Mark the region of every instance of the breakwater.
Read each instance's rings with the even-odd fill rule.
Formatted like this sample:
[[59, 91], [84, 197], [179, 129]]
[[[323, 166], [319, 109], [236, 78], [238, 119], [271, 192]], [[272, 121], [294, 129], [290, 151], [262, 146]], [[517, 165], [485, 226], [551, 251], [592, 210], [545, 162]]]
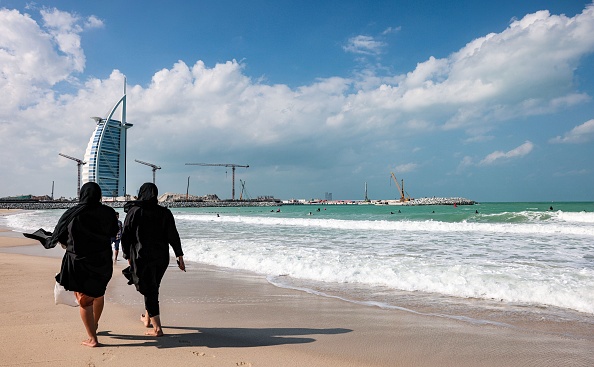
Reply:
[[[164, 202], [158, 203], [162, 206], [170, 208], [211, 207], [262, 207], [279, 206], [283, 203], [273, 202], [227, 201], [203, 201], [201, 202]], [[0, 202], [0, 209], [46, 210], [51, 209], [68, 209], [78, 204], [78, 202]], [[107, 201], [102, 204], [116, 208], [123, 208], [126, 202], [122, 201]]]
[[445, 198], [437, 197], [427, 198], [412, 199], [405, 204], [412, 206], [419, 205], [455, 205], [453, 204], [460, 205], [474, 205], [476, 202], [472, 200], [464, 198], [458, 197]]
[[[328, 205], [332, 203], [301, 203], [284, 203], [276, 201], [229, 201], [221, 200], [219, 201], [170, 201], [160, 202], [159, 204], [165, 207], [172, 208], [212, 207], [267, 207], [287, 205], [303, 205], [305, 204]], [[457, 197], [444, 198], [440, 197], [413, 199], [403, 203], [396, 201], [379, 201], [376, 204], [414, 206], [429, 205], [473, 205], [477, 203], [469, 199]], [[23, 202], [7, 202], [0, 202], [0, 209], [14, 209], [35, 210], [58, 209], [67, 209], [78, 204], [78, 202], [71, 201], [55, 202], [35, 202], [31, 201]], [[122, 208], [126, 202], [124, 201], [106, 201], [102, 203], [115, 208]], [[348, 204], [345, 202], [336, 202], [332, 204]]]

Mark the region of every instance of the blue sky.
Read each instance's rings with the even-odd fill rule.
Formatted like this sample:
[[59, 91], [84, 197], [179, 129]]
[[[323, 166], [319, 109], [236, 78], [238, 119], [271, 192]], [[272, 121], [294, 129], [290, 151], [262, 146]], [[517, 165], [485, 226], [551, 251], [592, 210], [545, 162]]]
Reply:
[[152, 179], [151, 169], [134, 162], [134, 158], [160, 165], [156, 180], [161, 192], [185, 193], [188, 176], [192, 195], [215, 194], [222, 198], [231, 197], [231, 171], [221, 167], [186, 167], [189, 162], [249, 164], [250, 169], [237, 168], [236, 191], [242, 178], [251, 197], [270, 195], [280, 198], [321, 198], [330, 191], [335, 199], [362, 199], [366, 181], [371, 199], [392, 199], [398, 195], [389, 173], [404, 181], [409, 196], [459, 196], [482, 201], [594, 201], [594, 7], [591, 1], [371, 1], [170, 1], [166, 3], [154, 1], [41, 1], [28, 3], [0, 0], [0, 144], [0, 195], [49, 194], [54, 180], [56, 196], [76, 196], [76, 165], [56, 153], [82, 157], [95, 124], [89, 116], [105, 115], [120, 97], [127, 77], [128, 121], [134, 124], [128, 135], [128, 192], [133, 195], [141, 184]]

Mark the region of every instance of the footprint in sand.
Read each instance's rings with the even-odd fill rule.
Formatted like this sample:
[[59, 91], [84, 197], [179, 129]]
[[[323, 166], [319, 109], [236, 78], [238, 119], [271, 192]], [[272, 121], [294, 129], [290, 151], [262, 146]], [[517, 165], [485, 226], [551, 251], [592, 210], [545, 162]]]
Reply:
[[251, 363], [247, 362], [237, 362], [236, 365], [239, 366], [246, 366], [251, 367], [252, 365]]
[[204, 357], [213, 357], [215, 356], [211, 355], [210, 356], [205, 353], [201, 352], [193, 351], [192, 353], [197, 356]]

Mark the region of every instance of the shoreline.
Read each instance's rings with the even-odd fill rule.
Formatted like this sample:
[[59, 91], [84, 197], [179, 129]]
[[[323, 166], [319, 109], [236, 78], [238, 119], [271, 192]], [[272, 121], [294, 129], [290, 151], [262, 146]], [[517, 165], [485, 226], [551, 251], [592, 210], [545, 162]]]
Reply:
[[[415, 314], [400, 310], [389, 310], [323, 297], [272, 285], [261, 276], [190, 263], [185, 274], [170, 265], [161, 286], [161, 306], [165, 337], [156, 339], [142, 335], [145, 330], [138, 319], [143, 307], [142, 298], [120, 275], [124, 260], [118, 261], [106, 295], [105, 310], [100, 322], [99, 339], [104, 347], [92, 349], [78, 344], [86, 337], [77, 309], [64, 306], [55, 306], [53, 300], [53, 275], [59, 268], [62, 249], [45, 250], [32, 240], [5, 231], [0, 233], [0, 301], [3, 305], [0, 321], [4, 327], [0, 337], [0, 365], [34, 365], [61, 366], [65, 364], [98, 366], [167, 363], [171, 365], [226, 366], [420, 366], [594, 366], [594, 340], [564, 336], [554, 332], [526, 330], [488, 325], [474, 325], [462, 321]], [[26, 353], [22, 349], [22, 345], [32, 345]]]
[[[353, 200], [315, 201], [311, 202], [301, 201], [296, 202], [286, 201], [231, 201], [227, 200], [213, 201], [170, 201], [158, 202], [162, 206], [173, 209], [186, 208], [208, 208], [245, 207], [264, 207], [314, 205], [332, 206], [337, 205], [367, 205], [390, 206], [448, 206], [452, 205], [469, 206], [477, 204], [477, 202], [469, 199], [456, 197], [444, 198], [432, 197], [434, 198], [420, 198], [403, 201], [389, 199], [385, 200], [381, 199], [368, 201], [369, 202]], [[76, 201], [27, 201], [23, 202], [15, 201], [0, 201], [0, 210], [9, 212], [11, 210], [52, 210], [67, 209], [78, 204]], [[102, 203], [113, 208], [123, 208], [127, 201], [111, 201], [107, 200]]]

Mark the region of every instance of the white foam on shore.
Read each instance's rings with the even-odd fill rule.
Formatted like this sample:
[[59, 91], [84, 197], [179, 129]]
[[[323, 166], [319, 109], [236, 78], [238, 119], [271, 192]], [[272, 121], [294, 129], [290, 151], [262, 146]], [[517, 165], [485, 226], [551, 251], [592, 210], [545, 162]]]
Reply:
[[584, 268], [578, 271], [523, 261], [504, 264], [490, 260], [465, 261], [456, 257], [442, 258], [412, 254], [388, 254], [382, 255], [351, 249], [330, 248], [326, 249], [268, 244], [242, 240], [232, 241], [201, 240], [194, 239], [183, 242], [187, 259], [228, 268], [248, 270], [267, 275], [287, 275], [294, 278], [340, 284], [364, 284], [414, 292], [419, 291], [443, 294], [465, 298], [494, 299], [518, 303], [551, 305], [594, 314], [594, 269]]
[[304, 287], [293, 286], [286, 283], [278, 282], [275, 278], [270, 276], [266, 278], [269, 283], [278, 287], [283, 288], [296, 290], [323, 297], [336, 299], [366, 306], [376, 307], [384, 309], [397, 310], [403, 311], [419, 315], [439, 317], [462, 321], [477, 325], [493, 325], [503, 327], [513, 327], [512, 325], [505, 323], [484, 319], [478, 319], [466, 316], [456, 315], [451, 315], [440, 313], [430, 313], [422, 312], [408, 308], [395, 305], [386, 302], [368, 301], [364, 301], [356, 300], [342, 296], [332, 295], [328, 293]]
[[[392, 221], [383, 220], [371, 221], [363, 221], [328, 219], [300, 218], [256, 217], [235, 216], [227, 215], [216, 219], [218, 221], [240, 223], [262, 226], [287, 226], [309, 228], [320, 228], [346, 230], [395, 231], [412, 232], [424, 231], [443, 232], [483, 232], [498, 233], [503, 232], [521, 234], [559, 234], [584, 235], [594, 237], [594, 227], [581, 225], [581, 223], [589, 223], [587, 216], [565, 216], [563, 221], [576, 223], [575, 227], [564, 223], [560, 224], [531, 222], [527, 223], [481, 223], [464, 221], [460, 222], [442, 222], [433, 220], [415, 221], [408, 220]], [[200, 215], [175, 215], [178, 220], [209, 222], [213, 221], [212, 216]], [[567, 218], [578, 218], [583, 220], [568, 220]]]
[[[382, 286], [397, 290], [443, 294], [463, 298], [492, 299], [531, 305], [549, 305], [594, 314], [594, 229], [591, 223], [592, 213], [535, 212], [526, 211], [518, 213], [499, 213], [493, 215], [520, 218], [518, 222], [493, 222], [486, 213], [481, 219], [487, 222], [441, 222], [433, 220], [350, 220], [270, 216], [226, 215], [219, 217], [197, 213], [175, 213], [187, 260], [223, 267], [252, 271], [266, 275], [286, 274], [293, 278], [337, 284], [358, 284], [366, 286]], [[30, 231], [55, 225], [63, 210], [25, 212], [6, 216], [7, 225], [21, 231]]]

